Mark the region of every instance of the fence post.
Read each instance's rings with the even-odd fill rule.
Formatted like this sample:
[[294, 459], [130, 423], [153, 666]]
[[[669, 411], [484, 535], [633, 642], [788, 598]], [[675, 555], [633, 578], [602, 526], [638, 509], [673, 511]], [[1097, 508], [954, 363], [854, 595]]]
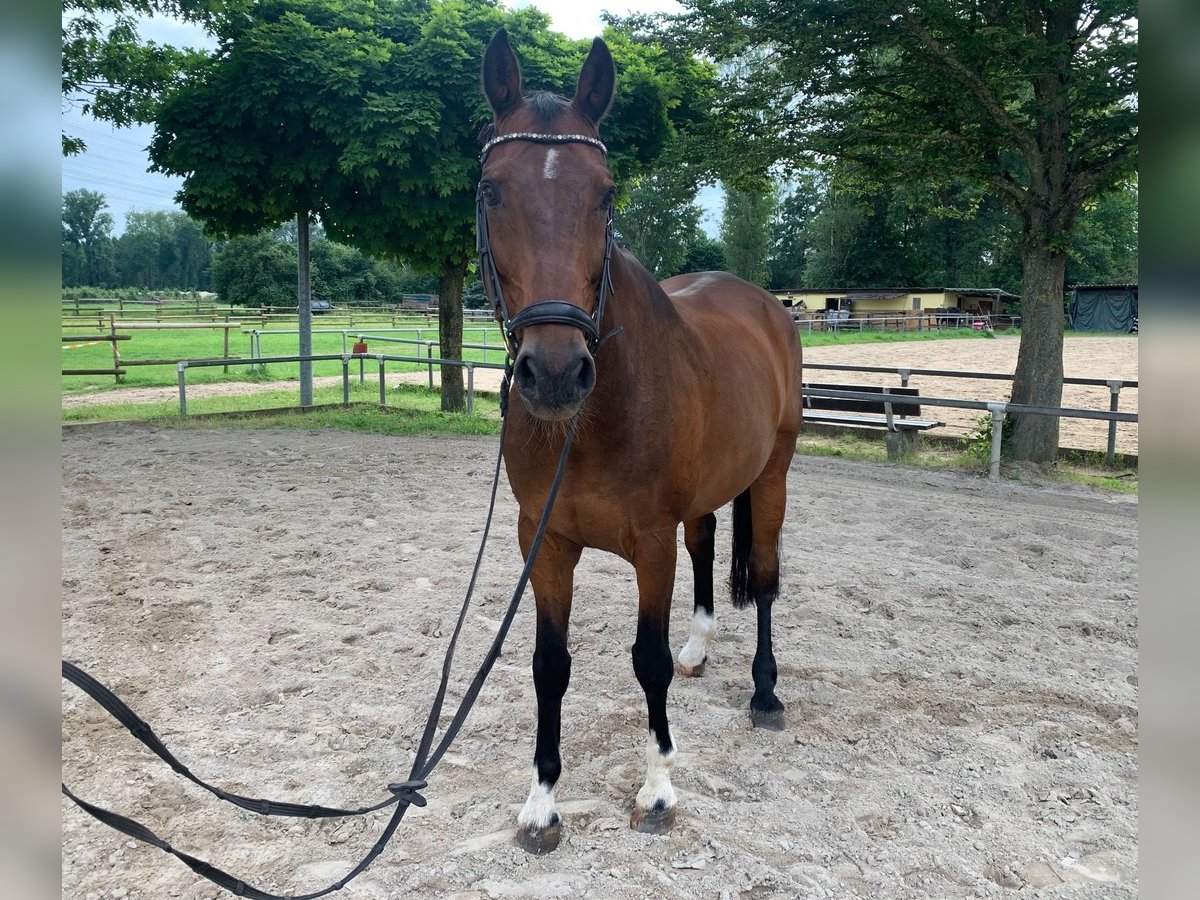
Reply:
[[[1113, 419], [1108, 422], [1108, 433], [1106, 453], [1106, 463], [1111, 466], [1115, 464], [1115, 454], [1117, 430], [1117, 421]], [[1119, 394], [1122, 384], [1121, 380], [1109, 380], [1108, 385], [1110, 392], [1110, 412], [1118, 412], [1119, 400]]]
[[[227, 314], [225, 318], [224, 339], [224, 357], [227, 361], [229, 357], [230, 339], [229, 318]], [[229, 370], [228, 362], [223, 367], [223, 372], [227, 374]], [[199, 303], [199, 299], [197, 296], [197, 306]]]
[[[428, 367], [428, 386], [430, 391], [433, 391], [434, 387], [433, 378], [433, 365], [430, 360]], [[433, 341], [426, 341], [427, 357], [432, 360], [432, 353]]]
[[342, 374], [343, 396], [343, 405], [349, 405], [349, 355], [342, 355]]
[[989, 478], [994, 481], [999, 479], [1003, 423], [1005, 418], [1006, 404], [1002, 403], [989, 403], [988, 408], [992, 416], [992, 440]]
[[474, 387], [474, 363], [466, 362], [467, 374], [467, 388], [466, 411], [469, 416], [473, 413]]
[[897, 371], [900, 377], [902, 387], [907, 387], [909, 383], [909, 379], [911, 374], [911, 369], [907, 368], [899, 368]]
[[178, 386], [180, 416], [187, 416], [186, 391], [186, 375], [187, 361], [181, 361], [177, 364]]
[[110, 319], [111, 327], [111, 345], [113, 358], [114, 378], [116, 383], [121, 383], [121, 375], [117, 374], [120, 370], [120, 357], [116, 332], [115, 319]]

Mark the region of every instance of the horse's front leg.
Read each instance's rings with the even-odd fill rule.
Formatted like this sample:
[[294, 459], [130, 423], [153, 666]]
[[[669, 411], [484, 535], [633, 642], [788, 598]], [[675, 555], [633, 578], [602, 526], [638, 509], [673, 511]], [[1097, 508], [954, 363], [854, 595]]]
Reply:
[[[536, 635], [532, 666], [538, 709], [537, 728], [531, 788], [528, 798], [518, 817], [517, 842], [523, 849], [535, 854], [549, 853], [558, 846], [561, 833], [561, 820], [555, 808], [554, 789], [561, 772], [560, 740], [561, 732], [561, 702], [569, 684], [571, 660], [567, 647], [568, 627], [572, 600], [573, 576], [582, 548], [547, 531], [531, 573], [536, 605]], [[527, 556], [537, 523], [522, 516], [518, 528], [522, 553]]]
[[639, 594], [639, 609], [635, 643], [631, 651], [635, 674], [645, 693], [648, 715], [647, 778], [636, 799], [630, 827], [640, 832], [662, 834], [674, 825], [676, 800], [670, 777], [676, 750], [667, 719], [666, 700], [674, 671], [668, 635], [670, 610], [676, 565], [676, 528], [638, 536], [633, 556]]

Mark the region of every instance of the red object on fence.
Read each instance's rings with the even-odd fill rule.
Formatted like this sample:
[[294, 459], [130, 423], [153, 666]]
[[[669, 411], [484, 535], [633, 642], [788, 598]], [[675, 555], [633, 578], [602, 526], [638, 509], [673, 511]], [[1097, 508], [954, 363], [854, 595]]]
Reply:
[[975, 320], [972, 324], [973, 330], [978, 331], [983, 331], [985, 323], [981, 320]]
[[353, 346], [352, 354], [364, 354], [368, 353], [368, 347], [366, 341], [358, 341]]

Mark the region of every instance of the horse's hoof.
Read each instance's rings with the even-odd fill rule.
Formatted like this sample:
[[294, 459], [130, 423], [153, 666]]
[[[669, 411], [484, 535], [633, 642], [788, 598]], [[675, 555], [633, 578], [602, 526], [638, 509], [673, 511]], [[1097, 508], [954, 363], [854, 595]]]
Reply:
[[635, 806], [631, 819], [630, 828], [640, 833], [659, 835], [668, 833], [672, 828], [675, 822], [675, 805], [661, 809], [656, 808], [647, 810]]
[[558, 847], [561, 836], [561, 819], [557, 819], [551, 824], [542, 828], [519, 825], [516, 834], [516, 842], [525, 851], [534, 855], [542, 855], [552, 852]]
[[685, 677], [699, 677], [703, 675], [705, 668], [707, 657], [705, 657], [700, 663], [694, 666], [689, 666], [682, 662], [677, 660], [675, 664], [675, 670], [678, 675]]
[[750, 713], [751, 723], [753, 727], [776, 732], [784, 729], [785, 725], [784, 709], [781, 703], [779, 709], [769, 710], [760, 710], [751, 708]]

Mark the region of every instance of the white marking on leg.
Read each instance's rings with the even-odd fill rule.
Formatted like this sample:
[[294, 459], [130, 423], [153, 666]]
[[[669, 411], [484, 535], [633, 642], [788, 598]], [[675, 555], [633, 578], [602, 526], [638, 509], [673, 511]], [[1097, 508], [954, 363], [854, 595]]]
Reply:
[[543, 175], [546, 180], [555, 180], [557, 172], [557, 162], [558, 150], [555, 148], [549, 148], [544, 164]]
[[538, 774], [535, 765], [533, 773], [531, 790], [527, 800], [518, 817], [518, 824], [523, 827], [539, 830], [547, 827], [557, 820], [553, 788], [543, 785], [539, 780]]
[[694, 611], [689, 639], [679, 653], [678, 660], [680, 664], [690, 670], [703, 663], [707, 655], [707, 648], [715, 633], [715, 624], [714, 617], [702, 608], [698, 608]]
[[651, 730], [647, 750], [647, 779], [635, 798], [637, 807], [648, 811], [657, 808], [672, 808], [676, 803], [677, 799], [670, 780], [670, 774], [676, 755], [676, 748], [673, 736], [671, 740], [672, 746], [670, 751], [665, 754], [660, 751], [657, 739]]

